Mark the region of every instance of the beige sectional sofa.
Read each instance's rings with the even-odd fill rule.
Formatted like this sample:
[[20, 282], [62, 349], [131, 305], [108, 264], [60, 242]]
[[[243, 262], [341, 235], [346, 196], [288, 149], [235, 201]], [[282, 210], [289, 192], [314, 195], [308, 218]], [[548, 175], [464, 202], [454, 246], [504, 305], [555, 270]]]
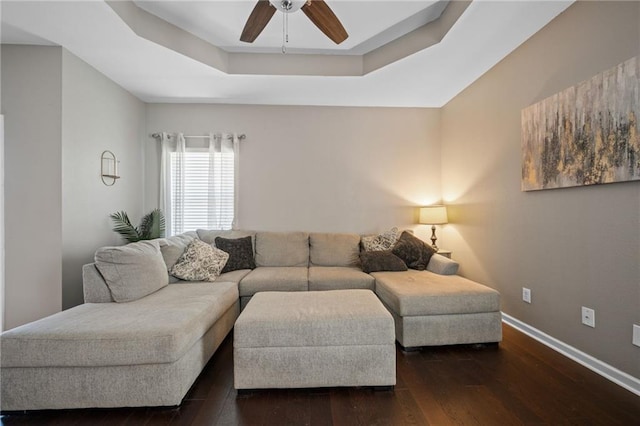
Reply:
[[178, 405], [204, 366], [233, 326], [241, 310], [256, 293], [264, 291], [315, 291], [345, 289], [368, 289], [374, 292], [394, 317], [397, 341], [405, 347], [449, 344], [497, 342], [501, 340], [499, 294], [494, 290], [456, 275], [458, 264], [437, 254], [432, 257], [425, 271], [386, 272], [364, 273], [358, 266], [361, 236], [354, 234], [287, 232], [212, 231], [198, 230], [197, 234], [189, 233], [157, 241], [166, 267], [170, 268], [190, 241], [196, 237], [213, 245], [217, 236], [228, 238], [252, 237], [256, 268], [223, 273], [214, 283], [192, 283], [171, 279], [172, 283], [144, 297], [123, 303], [115, 302], [109, 286], [95, 264], [85, 265], [83, 272], [85, 304], [3, 333], [1, 337], [1, 410], [26, 410], [67, 408]]

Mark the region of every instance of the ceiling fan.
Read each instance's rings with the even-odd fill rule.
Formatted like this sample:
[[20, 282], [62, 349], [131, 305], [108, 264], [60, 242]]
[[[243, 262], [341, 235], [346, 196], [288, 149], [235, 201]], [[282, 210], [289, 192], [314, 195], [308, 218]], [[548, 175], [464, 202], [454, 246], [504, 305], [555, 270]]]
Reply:
[[320, 30], [335, 43], [339, 44], [348, 38], [348, 34], [339, 20], [328, 5], [322, 0], [258, 0], [246, 23], [241, 35], [240, 40], [244, 42], [252, 43], [264, 29], [273, 16], [276, 10], [288, 14], [301, 9], [305, 14], [316, 26]]

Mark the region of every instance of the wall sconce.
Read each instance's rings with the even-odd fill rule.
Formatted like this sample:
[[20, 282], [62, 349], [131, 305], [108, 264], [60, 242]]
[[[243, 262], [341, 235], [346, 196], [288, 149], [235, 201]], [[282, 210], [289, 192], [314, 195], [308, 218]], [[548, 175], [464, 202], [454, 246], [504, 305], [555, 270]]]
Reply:
[[101, 155], [101, 178], [103, 183], [107, 186], [112, 186], [115, 184], [116, 180], [120, 178], [119, 174], [118, 167], [119, 162], [113, 152], [106, 150]]
[[442, 205], [434, 205], [420, 208], [419, 223], [422, 224], [429, 224], [433, 226], [431, 227], [432, 233], [431, 239], [432, 243], [432, 247], [437, 253], [438, 249], [436, 243], [437, 238], [436, 235], [436, 229], [435, 225], [439, 225], [448, 223], [448, 220], [446, 206]]

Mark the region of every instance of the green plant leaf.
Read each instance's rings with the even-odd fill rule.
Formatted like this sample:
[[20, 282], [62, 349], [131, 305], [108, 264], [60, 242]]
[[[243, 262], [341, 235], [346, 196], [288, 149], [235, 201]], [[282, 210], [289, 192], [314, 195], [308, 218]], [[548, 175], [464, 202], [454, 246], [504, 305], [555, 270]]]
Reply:
[[165, 219], [163, 214], [160, 209], [155, 209], [146, 215], [141, 219], [140, 230], [140, 239], [144, 239], [144, 240], [164, 237], [165, 231]]
[[141, 240], [140, 235], [137, 228], [134, 227], [131, 223], [126, 212], [124, 211], [114, 213], [110, 214], [110, 218], [113, 220], [115, 227], [112, 229], [123, 237], [123, 238], [129, 242], [135, 242]]

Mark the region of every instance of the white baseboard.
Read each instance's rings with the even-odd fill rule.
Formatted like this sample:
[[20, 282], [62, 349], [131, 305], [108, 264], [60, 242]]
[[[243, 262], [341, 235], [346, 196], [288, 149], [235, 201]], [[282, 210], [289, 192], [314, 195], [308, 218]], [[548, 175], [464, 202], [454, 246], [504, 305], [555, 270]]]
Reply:
[[634, 377], [567, 344], [525, 323], [503, 312], [502, 317], [503, 322], [509, 325], [569, 358], [635, 394], [640, 396], [640, 379]]

